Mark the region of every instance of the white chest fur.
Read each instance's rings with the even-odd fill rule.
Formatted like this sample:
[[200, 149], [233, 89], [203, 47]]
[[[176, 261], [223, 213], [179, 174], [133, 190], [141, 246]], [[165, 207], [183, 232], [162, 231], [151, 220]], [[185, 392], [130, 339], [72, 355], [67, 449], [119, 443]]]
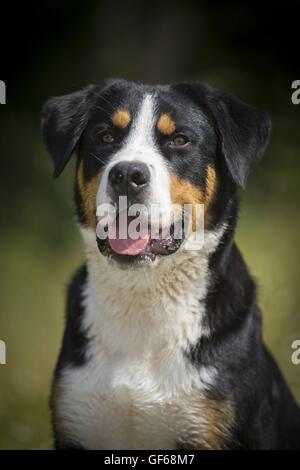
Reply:
[[126, 449], [171, 449], [183, 443], [197, 444], [205, 426], [205, 417], [202, 413], [203, 390], [213, 383], [215, 370], [211, 368], [196, 368], [187, 359], [185, 351], [203, 335], [210, 334], [201, 327], [205, 308], [200, 301], [205, 298], [207, 279], [207, 257], [184, 256], [181, 266], [178, 259], [176, 267], [171, 263], [161, 268], [133, 271], [129, 276], [127, 271], [116, 270], [113, 266], [104, 266], [97, 253], [90, 253], [88, 262], [89, 276], [84, 292], [83, 301], [85, 312], [83, 325], [89, 339], [86, 365], [65, 368], [57, 386], [60, 392], [55, 404], [55, 414], [68, 441], [80, 443], [86, 448]]

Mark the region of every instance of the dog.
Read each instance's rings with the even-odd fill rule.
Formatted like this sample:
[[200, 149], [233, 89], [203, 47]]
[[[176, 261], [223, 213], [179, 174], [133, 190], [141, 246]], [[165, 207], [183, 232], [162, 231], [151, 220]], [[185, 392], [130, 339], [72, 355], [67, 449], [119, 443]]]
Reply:
[[[232, 95], [197, 82], [151, 86], [114, 78], [98, 85], [91, 85], [68, 95], [50, 98], [44, 105], [42, 113], [42, 132], [46, 147], [54, 163], [54, 177], [60, 175], [73, 154], [77, 155], [74, 194], [77, 221], [84, 240], [86, 262], [74, 276], [68, 288], [66, 322], [62, 345], [53, 380], [51, 404], [55, 449], [300, 449], [300, 411], [277, 366], [261, 339], [261, 316], [257, 303], [255, 284], [234, 241], [238, 212], [238, 189], [244, 188], [250, 171], [264, 153], [270, 133], [270, 121], [267, 114], [244, 103]], [[130, 235], [100, 238], [98, 231], [99, 219], [97, 208], [103, 204], [118, 206], [121, 196], [127, 197], [127, 204], [158, 205], [162, 218], [159, 235], [155, 240], [148, 232], [134, 240]], [[192, 230], [185, 230], [181, 239], [175, 239], [168, 216], [174, 206], [181, 209], [187, 204], [194, 208], [200, 203], [204, 209], [204, 239], [200, 248], [191, 247]], [[190, 227], [198, 219], [193, 212], [189, 219]], [[161, 227], [169, 229], [169, 236], [163, 239]], [[181, 223], [183, 210], [176, 211]]]

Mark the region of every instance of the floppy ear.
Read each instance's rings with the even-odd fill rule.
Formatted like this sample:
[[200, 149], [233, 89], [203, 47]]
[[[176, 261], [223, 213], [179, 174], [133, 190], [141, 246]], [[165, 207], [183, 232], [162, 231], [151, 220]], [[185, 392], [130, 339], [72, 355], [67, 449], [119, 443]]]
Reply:
[[209, 93], [208, 104], [215, 120], [223, 154], [228, 168], [232, 178], [238, 186], [244, 188], [249, 174], [253, 166], [262, 156], [267, 145], [271, 127], [271, 123], [267, 113], [258, 110], [244, 103], [229, 93], [224, 93], [209, 87]]
[[83, 89], [68, 95], [50, 98], [44, 105], [42, 111], [42, 132], [44, 141], [47, 149], [52, 158], [54, 165], [54, 176], [56, 177], [60, 175], [74, 151], [82, 133], [89, 119], [92, 103], [93, 91], [98, 87], [91, 85]]

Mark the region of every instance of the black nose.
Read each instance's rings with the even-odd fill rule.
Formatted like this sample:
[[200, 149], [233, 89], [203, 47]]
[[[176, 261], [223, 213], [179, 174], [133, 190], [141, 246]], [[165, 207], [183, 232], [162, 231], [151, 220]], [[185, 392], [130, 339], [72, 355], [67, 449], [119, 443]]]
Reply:
[[117, 164], [111, 168], [108, 178], [111, 185], [115, 192], [119, 195], [126, 195], [131, 196], [136, 194], [142, 190], [146, 189], [149, 184], [150, 180], [150, 172], [148, 167], [145, 163], [136, 161], [134, 162], [124, 161]]

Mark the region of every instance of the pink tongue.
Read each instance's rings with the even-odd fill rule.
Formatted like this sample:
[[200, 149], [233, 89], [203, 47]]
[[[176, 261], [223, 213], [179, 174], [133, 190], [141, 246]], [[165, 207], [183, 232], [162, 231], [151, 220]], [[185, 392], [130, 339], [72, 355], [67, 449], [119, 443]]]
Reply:
[[119, 238], [119, 227], [117, 227], [117, 234], [116, 238], [108, 238], [108, 241], [113, 251], [119, 254], [126, 255], [134, 256], [139, 254], [145, 249], [148, 244], [150, 239], [150, 235], [149, 231], [140, 235], [137, 239], [130, 238], [128, 231], [128, 226], [127, 229], [127, 238]]

